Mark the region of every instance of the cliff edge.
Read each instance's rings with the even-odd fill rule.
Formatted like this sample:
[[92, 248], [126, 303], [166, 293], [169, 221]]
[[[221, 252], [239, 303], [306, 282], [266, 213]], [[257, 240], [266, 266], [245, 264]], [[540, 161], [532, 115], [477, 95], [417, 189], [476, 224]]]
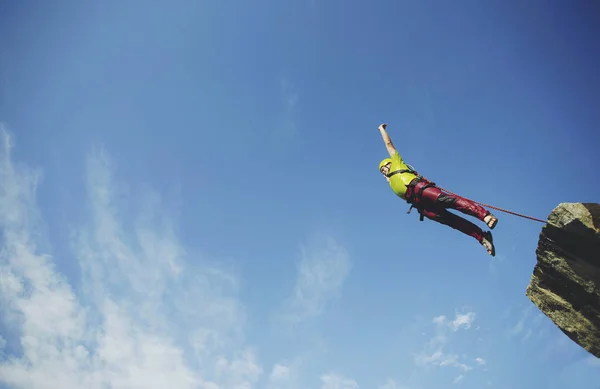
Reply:
[[537, 260], [530, 283], [526, 290], [527, 297], [571, 339], [596, 357], [600, 358], [600, 203], [561, 203], [549, 214], [548, 221], [541, 231], [536, 252]]

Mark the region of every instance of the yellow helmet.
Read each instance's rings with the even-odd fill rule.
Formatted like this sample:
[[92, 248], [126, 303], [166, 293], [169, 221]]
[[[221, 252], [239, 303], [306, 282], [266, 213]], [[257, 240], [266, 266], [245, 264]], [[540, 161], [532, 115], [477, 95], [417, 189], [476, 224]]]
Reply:
[[380, 162], [379, 167], [379, 171], [381, 172], [382, 167], [388, 164], [388, 163], [392, 163], [392, 162], [391, 158], [388, 158], [384, 159]]

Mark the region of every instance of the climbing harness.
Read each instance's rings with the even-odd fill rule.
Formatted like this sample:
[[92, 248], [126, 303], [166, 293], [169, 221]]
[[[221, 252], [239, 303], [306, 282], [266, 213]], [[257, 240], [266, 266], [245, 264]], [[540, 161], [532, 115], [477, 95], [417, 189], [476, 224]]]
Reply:
[[[416, 208], [420, 216], [418, 220], [423, 221], [424, 219], [424, 208], [421, 204], [422, 198], [423, 193], [425, 189], [436, 186], [436, 183], [428, 180], [423, 177], [419, 177], [417, 181], [412, 181], [407, 189], [406, 198], [406, 202], [411, 205], [407, 213], [408, 215], [414, 207]], [[415, 190], [417, 186], [420, 182], [425, 182], [425, 184], [421, 186], [415, 195]]]
[[396, 174], [409, 173], [413, 173], [415, 172], [409, 169], [400, 169], [402, 170], [398, 170], [388, 173], [387, 176], [389, 178]]
[[[408, 169], [397, 170], [386, 175], [390, 177], [396, 174], [407, 173], [411, 173], [417, 176], [416, 182], [408, 185], [407, 190], [407, 198], [406, 203], [412, 204], [407, 213], [411, 212], [412, 208], [416, 208], [419, 212], [420, 216], [420, 221], [424, 221], [423, 208], [419, 206], [422, 196], [423, 191], [428, 188], [436, 186], [443, 192], [464, 198], [487, 208], [493, 209], [527, 219], [537, 221], [543, 223], [547, 223], [547, 221], [501, 208], [475, 201], [459, 195], [443, 188], [439, 186], [434, 182], [430, 181], [420, 174], [410, 165], [406, 164]], [[414, 194], [414, 188], [418, 183], [424, 181], [427, 183], [420, 187], [416, 196], [412, 197]], [[416, 204], [411, 203], [412, 199]]]

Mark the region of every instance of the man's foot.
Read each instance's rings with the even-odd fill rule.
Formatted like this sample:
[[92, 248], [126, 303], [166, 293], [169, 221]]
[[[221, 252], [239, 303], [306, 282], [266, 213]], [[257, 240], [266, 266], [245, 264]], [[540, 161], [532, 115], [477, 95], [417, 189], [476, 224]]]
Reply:
[[488, 253], [492, 256], [495, 256], [495, 248], [493, 243], [493, 239], [492, 235], [490, 231], [486, 231], [484, 235], [482, 240], [481, 243], [486, 249]]
[[497, 217], [496, 217], [490, 213], [488, 213], [484, 218], [484, 222], [487, 224], [490, 229], [494, 229], [498, 221]]

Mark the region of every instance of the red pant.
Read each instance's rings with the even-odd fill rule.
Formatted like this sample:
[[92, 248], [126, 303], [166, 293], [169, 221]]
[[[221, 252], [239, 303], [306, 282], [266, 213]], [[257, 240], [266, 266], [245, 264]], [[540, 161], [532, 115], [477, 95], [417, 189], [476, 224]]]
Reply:
[[408, 202], [412, 204], [419, 209], [423, 216], [440, 223], [460, 231], [467, 235], [474, 237], [477, 241], [481, 242], [483, 238], [484, 234], [483, 230], [473, 223], [463, 218], [448, 211], [447, 208], [454, 209], [483, 221], [488, 212], [485, 208], [474, 202], [459, 196], [453, 195], [443, 192], [437, 187], [428, 187], [421, 191], [421, 188], [427, 184], [433, 184], [426, 180], [422, 180], [413, 185], [409, 186], [406, 194]]

